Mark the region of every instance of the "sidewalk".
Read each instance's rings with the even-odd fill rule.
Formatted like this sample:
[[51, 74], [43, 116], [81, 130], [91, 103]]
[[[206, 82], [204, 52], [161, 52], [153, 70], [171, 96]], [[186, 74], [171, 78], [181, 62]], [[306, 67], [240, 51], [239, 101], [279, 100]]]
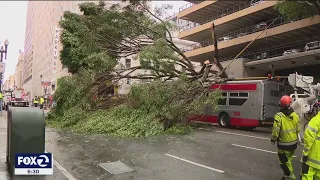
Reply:
[[54, 175], [52, 176], [18, 176], [12, 177], [10, 178], [6, 168], [6, 156], [7, 130], [7, 124], [6, 115], [7, 115], [6, 111], [3, 111], [3, 115], [1, 116], [0, 117], [0, 180], [68, 180], [54, 165]]
[[2, 116], [0, 116], [0, 179], [3, 180], [9, 179], [8, 174], [6, 168], [6, 163], [5, 165], [6, 159], [6, 145], [7, 137], [6, 139], [7, 129], [7, 122], [4, 117], [6, 116], [6, 112], [4, 111]]

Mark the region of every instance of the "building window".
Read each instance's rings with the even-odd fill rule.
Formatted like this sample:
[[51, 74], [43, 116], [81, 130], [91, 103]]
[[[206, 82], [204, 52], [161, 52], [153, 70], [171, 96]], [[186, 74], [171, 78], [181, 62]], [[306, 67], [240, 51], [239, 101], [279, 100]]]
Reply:
[[274, 97], [281, 97], [281, 95], [280, 91], [275, 90], [271, 90], [271, 96]]
[[125, 64], [126, 68], [131, 68], [131, 59], [126, 59]]
[[240, 106], [244, 105], [246, 101], [247, 101], [249, 97], [249, 93], [230, 93], [229, 98], [229, 105]]
[[55, 9], [55, 11], [62, 11], [62, 6], [56, 6]]

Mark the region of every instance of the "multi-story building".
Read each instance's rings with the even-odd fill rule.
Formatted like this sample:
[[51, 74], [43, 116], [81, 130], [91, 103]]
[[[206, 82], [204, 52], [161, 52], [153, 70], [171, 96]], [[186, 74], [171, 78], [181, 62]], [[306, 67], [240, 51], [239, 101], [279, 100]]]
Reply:
[[[23, 74], [23, 87], [29, 95], [30, 99], [35, 96], [52, 95], [57, 87], [57, 80], [61, 77], [69, 75], [67, 69], [62, 66], [60, 59], [60, 51], [62, 47], [60, 40], [60, 36], [61, 30], [58, 23], [62, 18], [64, 11], [70, 11], [76, 13], [80, 13], [78, 5], [84, 2], [98, 2], [96, 1], [28, 1], [25, 38], [25, 52]], [[107, 5], [111, 3], [108, 2]]]
[[14, 78], [14, 86], [15, 90], [17, 88], [21, 88], [23, 87], [22, 84], [23, 71], [24, 61], [24, 53], [20, 52], [20, 54], [18, 58], [18, 62], [15, 69]]
[[27, 9], [26, 24], [25, 33], [24, 52], [24, 59], [22, 75], [22, 85], [25, 90], [29, 96], [32, 96], [31, 91], [32, 93], [32, 80], [33, 60], [33, 41], [34, 37], [35, 17], [35, 1], [28, 1]]
[[3, 85], [2, 90], [9, 90], [9, 79], [5, 80], [5, 81]]
[[79, 13], [79, 9], [78, 7], [79, 1], [37, 1], [35, 10], [36, 14], [35, 32], [34, 41], [34, 53], [33, 74], [32, 72], [33, 80], [33, 91], [35, 95], [51, 95], [55, 90], [58, 78], [68, 75], [68, 73], [66, 69], [62, 67], [59, 53], [62, 46], [59, 39], [60, 35], [59, 21], [62, 20], [63, 12], [68, 11]]
[[8, 79], [5, 81], [3, 89], [4, 90], [8, 91], [9, 90], [14, 90], [15, 82], [15, 76], [14, 75], [10, 75]]
[[60, 34], [59, 22], [62, 18], [63, 12], [68, 11], [80, 13], [78, 5], [81, 1], [29, 1], [28, 4], [25, 40], [25, 57], [23, 75], [23, 86], [29, 94], [31, 99], [35, 96], [47, 95], [51, 95], [55, 90], [58, 78], [68, 75], [68, 73], [66, 69], [62, 67], [59, 53], [61, 49], [61, 45], [59, 40]]
[[[199, 1], [190, 3], [180, 8], [180, 12], [177, 14], [178, 19], [183, 19], [193, 22], [181, 28], [179, 35], [180, 39], [187, 40], [195, 42], [195, 44], [184, 47], [185, 55], [193, 61], [198, 62], [203, 62], [206, 60], [212, 60], [214, 50], [211, 27], [214, 21], [216, 35], [218, 39], [219, 58], [224, 67], [228, 65], [250, 42], [256, 39], [227, 69], [227, 74], [231, 77], [260, 76], [264, 76], [274, 70], [276, 74], [283, 75], [297, 71], [306, 75], [320, 76], [318, 72], [320, 61], [320, 53], [319, 46], [320, 35], [318, 32], [320, 25], [320, 16], [308, 17], [304, 18], [298, 17], [291, 21], [282, 18], [274, 8], [279, 1], [254, 0], [248, 1]], [[267, 29], [263, 32], [266, 27]]]

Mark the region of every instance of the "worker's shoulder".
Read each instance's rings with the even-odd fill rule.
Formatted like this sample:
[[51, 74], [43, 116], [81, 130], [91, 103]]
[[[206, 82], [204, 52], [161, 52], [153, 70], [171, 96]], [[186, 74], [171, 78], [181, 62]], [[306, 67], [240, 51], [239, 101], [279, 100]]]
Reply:
[[299, 115], [295, 112], [293, 111], [291, 114], [291, 116], [296, 117], [294, 118], [299, 118]]
[[277, 112], [274, 117], [275, 120], [282, 120], [280, 119], [286, 116], [281, 112]]
[[312, 118], [311, 119], [308, 124], [313, 125], [315, 125], [320, 126], [320, 113], [317, 114], [317, 115]]
[[284, 117], [285, 116], [284, 113], [283, 113], [280, 111], [276, 113], [275, 116]]

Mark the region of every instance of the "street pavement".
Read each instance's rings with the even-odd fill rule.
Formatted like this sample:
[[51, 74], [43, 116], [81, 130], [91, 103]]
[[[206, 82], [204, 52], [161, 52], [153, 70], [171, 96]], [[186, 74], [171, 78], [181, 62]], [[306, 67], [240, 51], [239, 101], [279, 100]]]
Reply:
[[[204, 127], [196, 130], [193, 134], [185, 136], [168, 136], [149, 138], [128, 139], [113, 138], [103, 135], [83, 135], [64, 132], [57, 133], [53, 130], [47, 132], [47, 136], [52, 138], [50, 143], [46, 146], [54, 153], [56, 158], [75, 178], [80, 180], [93, 179], [120, 180], [198, 180], [261, 180], [280, 179], [282, 175], [276, 152], [276, 146], [271, 145], [269, 138], [271, 133], [270, 129], [259, 129], [256, 132], [244, 131], [236, 129], [225, 129], [217, 127]], [[114, 175], [109, 173], [103, 169], [97, 164], [101, 163], [114, 162], [119, 160], [135, 171]], [[296, 176], [299, 177], [301, 147], [299, 147], [296, 152], [293, 164], [296, 171]]]
[[10, 177], [7, 171], [6, 162], [6, 152], [7, 136], [6, 138], [7, 132], [7, 127], [6, 112], [4, 111], [2, 115], [1, 117], [0, 115], [0, 180], [68, 180], [68, 179], [54, 164], [54, 175], [52, 176], [18, 176]]
[[[276, 146], [270, 144], [269, 136], [271, 132], [270, 128], [261, 128], [256, 131], [245, 131], [237, 129], [227, 129], [211, 126], [205, 126], [196, 129], [194, 133], [184, 136], [167, 136], [144, 138], [113, 138], [106, 135], [85, 135], [51, 129], [47, 127], [46, 134], [46, 150], [53, 153], [55, 167], [54, 170], [54, 176], [47, 176], [46, 179], [73, 180], [174, 180], [261, 180], [280, 179], [282, 175], [276, 152]], [[119, 174], [112, 174], [99, 166], [100, 163], [116, 162], [120, 161], [126, 165], [133, 169], [133, 171]], [[1, 167], [5, 166], [3, 157], [5, 152], [6, 131], [5, 127], [6, 121], [4, 118], [0, 118], [1, 156]], [[296, 152], [293, 164], [297, 177], [299, 177], [301, 149], [300, 146]]]

